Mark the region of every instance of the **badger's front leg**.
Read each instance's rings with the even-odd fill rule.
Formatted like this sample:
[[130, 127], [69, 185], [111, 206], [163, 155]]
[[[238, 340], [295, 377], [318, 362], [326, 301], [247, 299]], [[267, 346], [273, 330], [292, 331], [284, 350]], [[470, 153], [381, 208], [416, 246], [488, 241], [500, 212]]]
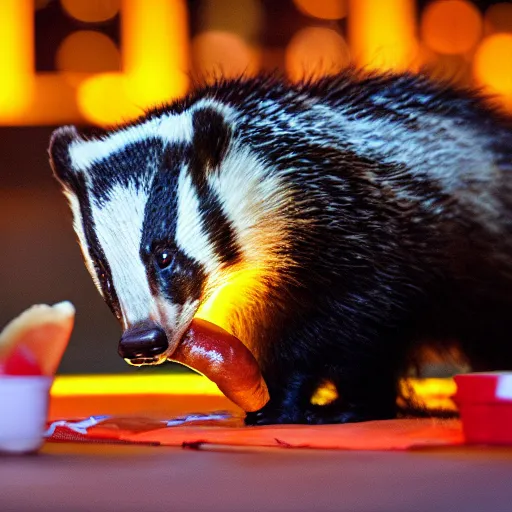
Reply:
[[357, 422], [381, 419], [390, 419], [396, 417], [397, 379], [391, 371], [368, 368], [364, 374], [347, 377], [345, 373], [345, 368], [340, 367], [337, 378], [331, 379], [336, 385], [338, 398], [330, 404], [324, 405], [310, 405], [305, 414], [305, 423], [312, 424], [341, 423]]
[[[363, 342], [351, 343], [341, 337], [336, 322], [331, 317], [331, 323], [325, 320], [320, 323], [313, 322], [294, 336], [294, 341], [287, 346], [303, 348], [294, 350], [274, 351], [272, 363], [262, 370], [272, 398], [261, 410], [247, 414], [246, 424], [259, 425], [283, 423], [318, 424], [356, 422], [396, 417], [396, 406], [398, 371], [401, 362], [397, 342], [399, 334], [395, 333], [392, 341], [382, 332]], [[336, 387], [338, 398], [327, 405], [313, 405], [311, 399], [318, 386], [327, 380], [331, 381]], [[315, 339], [308, 339], [313, 333]]]
[[263, 408], [257, 411], [247, 413], [245, 422], [249, 425], [284, 424], [305, 423], [307, 418], [306, 413], [310, 404], [310, 399], [315, 389], [316, 380], [304, 370], [290, 368], [287, 370], [281, 371], [279, 376], [272, 376], [268, 372], [264, 372], [265, 379], [269, 388], [270, 400]]
[[338, 371], [338, 378], [332, 377], [332, 382], [336, 385], [338, 396], [333, 402], [325, 405], [316, 405], [311, 403], [311, 399], [322, 379], [303, 373], [294, 372], [285, 383], [281, 381], [281, 386], [269, 385], [271, 399], [267, 405], [258, 411], [246, 414], [246, 424], [253, 425], [278, 424], [282, 423], [311, 424], [346, 423], [392, 418], [396, 416], [397, 379], [391, 372], [378, 372], [369, 371], [364, 375], [350, 377], [344, 376], [345, 369], [341, 366]]
[[366, 375], [355, 377], [343, 376], [345, 370], [342, 366], [338, 372], [338, 378], [333, 377], [332, 381], [336, 386], [339, 397], [327, 405], [316, 405], [311, 403], [311, 399], [315, 390], [322, 380], [305, 373], [293, 372], [285, 382], [281, 381], [281, 386], [269, 385], [271, 400], [259, 411], [248, 413], [245, 420], [248, 425], [283, 424], [295, 423], [300, 424], [323, 424], [357, 422], [381, 419], [388, 419], [396, 416], [396, 408], [397, 380], [391, 372], [376, 372], [368, 371]]

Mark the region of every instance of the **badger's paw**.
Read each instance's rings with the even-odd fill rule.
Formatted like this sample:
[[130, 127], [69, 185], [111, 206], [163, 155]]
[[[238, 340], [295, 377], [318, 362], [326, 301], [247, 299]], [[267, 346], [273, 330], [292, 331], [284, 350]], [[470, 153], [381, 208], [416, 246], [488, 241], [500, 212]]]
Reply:
[[285, 409], [274, 407], [268, 404], [264, 407], [257, 411], [246, 413], [245, 424], [249, 426], [259, 426], [277, 424], [295, 424], [305, 422], [301, 418], [300, 411], [288, 408]]
[[393, 409], [372, 409], [360, 407], [339, 407], [332, 405], [325, 406], [312, 406], [303, 411], [294, 411], [273, 409], [265, 407], [258, 411], [247, 413], [245, 420], [246, 425], [257, 426], [276, 424], [303, 424], [312, 425], [333, 424], [352, 423], [383, 419], [390, 419], [396, 417], [396, 411]]

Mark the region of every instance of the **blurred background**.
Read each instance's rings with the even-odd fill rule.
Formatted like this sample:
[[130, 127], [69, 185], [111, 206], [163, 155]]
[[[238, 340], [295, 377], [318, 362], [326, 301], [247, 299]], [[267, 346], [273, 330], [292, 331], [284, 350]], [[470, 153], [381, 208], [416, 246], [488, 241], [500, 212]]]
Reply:
[[[350, 64], [378, 70], [423, 70], [437, 79], [446, 79], [465, 86], [476, 86], [493, 95], [502, 108], [512, 113], [512, 3], [480, 0], [29, 0], [0, 0], [0, 327], [33, 303], [71, 300], [77, 307], [76, 327], [59, 372], [65, 373], [135, 372], [116, 355], [120, 329], [87, 275], [74, 237], [67, 205], [52, 177], [46, 151], [52, 129], [66, 123], [106, 126], [136, 117], [149, 107], [185, 95], [197, 77], [208, 80], [216, 76], [252, 75], [264, 71], [276, 71], [294, 80], [334, 73]], [[167, 371], [176, 367], [167, 364], [162, 368], [144, 368], [141, 372]]]

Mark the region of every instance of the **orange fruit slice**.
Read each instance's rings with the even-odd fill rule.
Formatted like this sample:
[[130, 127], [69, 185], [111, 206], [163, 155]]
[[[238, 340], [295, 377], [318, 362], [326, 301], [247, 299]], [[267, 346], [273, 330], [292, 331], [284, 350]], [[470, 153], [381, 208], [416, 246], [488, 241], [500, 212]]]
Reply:
[[69, 302], [62, 302], [52, 306], [46, 305], [35, 305], [26, 310], [8, 324], [0, 334], [0, 360], [5, 362], [14, 351], [22, 350], [29, 353], [40, 368], [43, 375], [51, 376], [55, 374], [69, 340], [74, 325], [75, 307]]

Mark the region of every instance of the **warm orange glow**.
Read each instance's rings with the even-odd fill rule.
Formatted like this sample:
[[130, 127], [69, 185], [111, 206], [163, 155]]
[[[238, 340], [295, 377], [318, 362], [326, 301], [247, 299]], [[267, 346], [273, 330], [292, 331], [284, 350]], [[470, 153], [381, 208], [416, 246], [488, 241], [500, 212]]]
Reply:
[[128, 97], [126, 90], [126, 79], [124, 75], [115, 73], [102, 73], [91, 77], [83, 81], [80, 86], [77, 93], [77, 99], [78, 105], [82, 113], [87, 120], [93, 123], [101, 125], [112, 125], [133, 119], [143, 114], [143, 109], [134, 104], [132, 100]]
[[[117, 395], [121, 396], [132, 395], [188, 395], [221, 396], [222, 394], [216, 385], [205, 377], [197, 374], [165, 374], [137, 375], [133, 374], [119, 375], [62, 375], [56, 377], [51, 392], [52, 397]], [[455, 410], [454, 402], [449, 398], [454, 395], [456, 390], [456, 385], [453, 379], [409, 379], [404, 383], [403, 392], [407, 395], [412, 388], [416, 397], [430, 409], [436, 409]], [[316, 395], [314, 403], [320, 405], [325, 404], [337, 396], [336, 391], [331, 384], [327, 384]]]
[[34, 5], [35, 9], [37, 10], [45, 8], [49, 3], [50, 0], [35, 0]]
[[422, 17], [421, 30], [423, 41], [433, 50], [443, 54], [460, 54], [471, 50], [478, 42], [482, 33], [482, 19], [478, 10], [471, 2], [464, 0], [443, 0], [428, 5]]
[[488, 8], [485, 14], [484, 21], [484, 29], [486, 34], [489, 34], [501, 32], [507, 32], [512, 33], [512, 4], [507, 2], [503, 2], [494, 5]]
[[[23, 125], [62, 124], [76, 121], [80, 116], [76, 104], [74, 91], [62, 76], [56, 73], [42, 73], [36, 75], [34, 71], [33, 38], [33, 3], [28, 0], [1, 0], [0, 5], [0, 71], [2, 79], [0, 81], [0, 125]], [[45, 2], [37, 2], [35, 7], [42, 7]]]
[[[185, 0], [62, 0], [63, 6], [70, 14], [83, 21], [102, 21], [122, 12], [123, 72], [116, 75], [109, 72], [119, 67], [119, 55], [111, 41], [99, 33], [89, 43], [77, 42], [83, 32], [73, 34], [63, 42], [56, 59], [63, 73], [34, 73], [33, 9], [43, 8], [49, 0], [0, 0], [0, 125], [54, 124], [84, 121], [107, 124], [138, 116], [145, 108], [184, 95], [188, 86], [188, 24]], [[380, 70], [416, 69], [417, 63], [425, 63], [436, 75], [467, 82], [468, 63], [476, 49], [473, 65], [474, 80], [495, 95], [512, 111], [512, 94], [510, 90], [510, 37], [512, 33], [512, 5], [506, 1], [490, 6], [485, 15], [485, 33], [492, 36], [478, 44], [482, 27], [481, 16], [469, 0], [444, 0], [428, 4], [421, 25], [423, 39], [420, 57], [415, 35], [415, 0], [296, 0], [296, 7], [316, 18], [338, 18], [349, 8], [348, 22], [351, 61], [360, 66]], [[199, 73], [223, 72], [228, 76], [254, 73], [260, 68], [262, 52], [256, 45], [262, 22], [262, 10], [259, 0], [240, 0], [233, 9], [216, 0], [203, 0], [198, 7], [198, 23], [202, 31], [193, 44], [193, 60]], [[350, 57], [344, 41], [336, 31], [326, 27], [311, 27], [292, 38], [285, 57], [287, 71], [292, 79], [334, 71], [346, 65]], [[279, 47], [264, 49], [266, 70], [282, 64], [283, 48]], [[89, 76], [100, 71], [100, 76]]]
[[247, 269], [236, 271], [226, 276], [222, 276], [207, 284], [207, 288], [214, 290], [208, 299], [200, 308], [196, 314], [196, 317], [209, 321], [223, 328], [227, 331], [233, 334], [240, 334], [234, 332], [232, 323], [236, 317], [232, 314], [234, 310], [239, 309], [250, 311], [250, 306], [254, 298], [265, 294], [265, 289], [262, 281], [263, 271], [259, 269]]
[[188, 87], [188, 18], [185, 0], [151, 0], [149, 9], [147, 0], [123, 0], [122, 28], [124, 69], [128, 80], [127, 92], [134, 104], [145, 108], [159, 104], [184, 95]]
[[62, 396], [110, 395], [182, 394], [187, 395], [209, 395], [218, 396], [222, 394], [216, 385], [205, 377], [190, 373], [186, 374], [116, 375], [97, 375], [93, 376], [67, 375], [57, 376], [51, 390], [51, 395], [55, 397]]
[[10, 125], [14, 126], [56, 124], [66, 124], [75, 122], [79, 119], [81, 119], [81, 115], [76, 104], [75, 89], [63, 75], [55, 73], [42, 73], [30, 78], [34, 83], [32, 100], [24, 110], [11, 115], [2, 115], [0, 112], [0, 125]]
[[56, 57], [57, 68], [64, 73], [70, 79], [72, 84], [77, 85], [81, 79], [86, 78], [88, 74], [106, 72], [119, 71], [121, 65], [119, 52], [113, 41], [105, 35], [96, 31], [77, 31], [68, 36], [61, 44], [58, 49]]
[[407, 379], [401, 382], [401, 392], [405, 398], [413, 397], [418, 402], [420, 406], [424, 406], [428, 409], [433, 410], [437, 410], [456, 411], [456, 406], [452, 398], [456, 394], [457, 387], [453, 379], [443, 378], [427, 378], [425, 379]]
[[417, 50], [417, 43], [415, 39], [415, 0], [350, 0], [349, 7], [348, 25], [350, 38], [350, 48], [355, 63], [368, 69], [381, 70], [405, 70], [413, 67]]
[[187, 37], [187, 15], [185, 1], [179, 0], [168, 2], [164, 0], [152, 0], [150, 10], [145, 0], [124, 0], [122, 20], [123, 40], [123, 74], [106, 73], [94, 76], [81, 83], [77, 93], [77, 100], [81, 111], [87, 120], [97, 124], [110, 125], [138, 117], [148, 108], [162, 104], [185, 94], [188, 88], [187, 65], [188, 56]]
[[310, 400], [311, 404], [316, 405], [326, 405], [334, 401], [338, 398], [338, 394], [335, 384], [329, 381], [325, 381], [327, 382], [322, 383], [320, 387], [316, 390]]
[[61, 3], [66, 12], [73, 17], [81, 21], [88, 22], [103, 22], [115, 16], [119, 12], [120, 4], [120, 0], [61, 0]]
[[[456, 392], [456, 385], [453, 379], [441, 378], [429, 378], [425, 379], [406, 379], [401, 382], [401, 393], [406, 398], [414, 398], [419, 407], [423, 406], [431, 410], [435, 410], [456, 411], [456, 406], [452, 398]], [[326, 381], [316, 390], [310, 402], [315, 405], [327, 405], [339, 397], [335, 386], [332, 382]]]
[[459, 83], [463, 85], [468, 85], [468, 60], [462, 55], [456, 55], [440, 54], [423, 45], [419, 50], [418, 61], [432, 78], [434, 81], [445, 81], [449, 83]]
[[192, 57], [194, 69], [201, 76], [207, 78], [209, 77], [222, 76], [226, 78], [233, 77], [237, 77], [241, 75], [253, 75], [259, 70], [259, 53], [248, 45], [243, 38], [234, 33], [217, 31], [208, 31], [195, 37], [192, 43]]
[[263, 19], [263, 10], [260, 0], [238, 0], [234, 1], [202, 0], [201, 1], [196, 12], [198, 21], [198, 33], [214, 31], [221, 32], [229, 32], [241, 37], [249, 44], [253, 44], [257, 42], [258, 37]]
[[[0, 124], [50, 124], [76, 121], [85, 119], [100, 124], [109, 124], [138, 116], [144, 108], [167, 101], [185, 93], [188, 86], [187, 71], [188, 55], [187, 14], [185, 0], [151, 0], [151, 9], [145, 0], [124, 0], [121, 5], [123, 9], [122, 19], [124, 48], [123, 63], [126, 74], [101, 73], [82, 82], [75, 73], [71, 80], [68, 70], [64, 75], [56, 73], [35, 74], [33, 54], [33, 2], [29, 0], [0, 0], [0, 71], [2, 78], [0, 82]], [[113, 62], [111, 49], [103, 45], [100, 49], [92, 47], [81, 56], [61, 58], [62, 67], [75, 69], [79, 60], [78, 69], [97, 66], [108, 70], [106, 62]], [[85, 0], [68, 5], [81, 5], [91, 9], [111, 9], [120, 2]], [[80, 63], [83, 58], [99, 59]]]
[[293, 0], [298, 9], [307, 15], [318, 18], [332, 20], [341, 19], [347, 15], [347, 0]]
[[0, 120], [9, 122], [9, 118], [22, 115], [31, 104], [33, 92], [33, 71], [34, 67], [33, 52], [33, 2], [16, 0], [1, 0], [0, 6]]
[[491, 35], [482, 41], [475, 54], [473, 71], [477, 83], [485, 87], [489, 93], [498, 95], [506, 108], [512, 110], [512, 34], [502, 34]]
[[306, 78], [318, 78], [327, 74], [335, 74], [345, 67], [350, 63], [350, 52], [344, 38], [336, 31], [328, 28], [316, 27], [310, 27], [301, 30], [294, 35], [287, 48], [285, 60], [287, 73], [292, 80], [297, 81]]

